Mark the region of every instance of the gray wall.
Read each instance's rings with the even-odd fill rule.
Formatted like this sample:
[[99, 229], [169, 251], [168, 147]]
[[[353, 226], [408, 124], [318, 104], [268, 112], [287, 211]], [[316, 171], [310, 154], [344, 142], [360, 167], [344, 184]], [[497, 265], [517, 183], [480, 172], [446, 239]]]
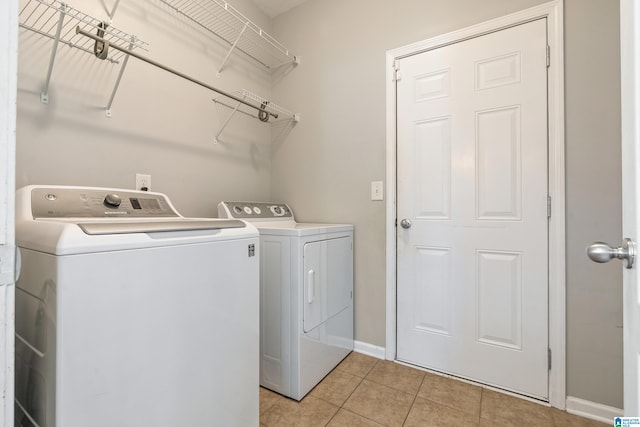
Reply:
[[620, 263], [596, 264], [585, 258], [583, 248], [594, 241], [605, 241], [618, 246], [622, 242], [621, 207], [620, 144], [620, 89], [619, 2], [604, 0], [565, 0], [565, 73], [566, 108], [567, 230], [567, 362], [568, 395], [623, 408], [622, 383], [622, 269]]
[[[274, 78], [273, 90], [274, 98], [301, 111], [302, 120], [284, 141], [275, 140], [272, 145], [272, 194], [275, 199], [289, 201], [300, 219], [355, 223], [356, 232], [356, 340], [381, 346], [385, 344], [385, 203], [370, 201], [369, 182], [385, 179], [385, 51], [542, 3], [537, 0], [524, 1], [486, 0], [480, 3], [473, 0], [438, 1], [410, 0], [391, 2], [380, 0], [312, 0], [274, 20], [274, 34], [304, 59], [302, 66], [288, 75]], [[621, 275], [619, 265], [602, 266], [591, 263], [584, 257], [584, 247], [592, 240], [620, 241], [619, 78], [618, 5], [612, 0], [567, 0], [565, 4], [567, 167], [567, 322], [568, 395], [616, 407], [622, 407]], [[602, 184], [587, 175], [594, 169], [606, 176]]]

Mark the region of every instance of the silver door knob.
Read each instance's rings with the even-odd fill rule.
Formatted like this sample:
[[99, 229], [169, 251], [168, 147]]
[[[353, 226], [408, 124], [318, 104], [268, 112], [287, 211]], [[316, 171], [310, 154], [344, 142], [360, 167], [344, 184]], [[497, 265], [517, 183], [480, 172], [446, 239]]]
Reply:
[[401, 227], [405, 229], [407, 229], [411, 228], [412, 224], [411, 220], [407, 219], [402, 219], [400, 223]]
[[587, 248], [587, 256], [592, 260], [599, 263], [605, 263], [615, 258], [623, 260], [626, 260], [626, 268], [632, 268], [634, 263], [636, 249], [635, 244], [631, 239], [625, 238], [621, 247], [615, 248], [610, 246], [606, 243], [602, 242], [595, 242], [588, 247]]

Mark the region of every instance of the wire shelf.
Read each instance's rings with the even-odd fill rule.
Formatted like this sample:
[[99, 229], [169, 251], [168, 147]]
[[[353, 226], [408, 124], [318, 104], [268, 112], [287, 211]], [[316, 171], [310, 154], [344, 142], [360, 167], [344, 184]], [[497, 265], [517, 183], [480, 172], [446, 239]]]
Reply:
[[[105, 23], [57, 0], [28, 0], [26, 4], [19, 12], [20, 27], [86, 52], [94, 55], [94, 41], [76, 34], [77, 25], [83, 30], [96, 33]], [[145, 42], [114, 27], [107, 25], [103, 38], [111, 43], [130, 46], [130, 51], [137, 48], [148, 51], [148, 43]], [[113, 63], [118, 63], [126, 54], [113, 49], [106, 59]]]
[[230, 47], [229, 53], [218, 70], [220, 72], [230, 53], [235, 49], [239, 50], [266, 68], [272, 70], [289, 63], [298, 63], [298, 58], [285, 47], [230, 5], [222, 0], [160, 0], [160, 1], [208, 32], [219, 38]]
[[245, 101], [251, 101], [261, 107], [257, 114], [252, 110], [248, 109], [242, 104], [238, 102], [234, 105], [228, 98], [220, 97], [212, 99], [217, 104], [226, 107], [232, 110], [222, 125], [214, 139], [217, 144], [220, 140], [221, 136], [237, 111], [238, 112], [256, 118], [266, 123], [271, 115], [277, 115], [277, 119], [269, 123], [279, 123], [288, 122], [294, 125], [300, 120], [300, 115], [285, 109], [276, 104], [265, 99], [249, 91], [244, 89], [234, 92], [234, 96]]
[[[243, 89], [232, 93], [237, 97], [248, 101], [252, 101], [257, 105], [261, 106], [261, 109], [267, 112], [273, 113], [278, 115], [277, 122], [290, 120], [294, 122], [298, 122], [300, 118], [300, 115], [292, 112], [278, 105], [247, 90]], [[230, 99], [223, 97], [213, 98], [214, 102], [228, 108], [233, 109], [244, 114], [258, 119], [259, 117], [254, 110], [249, 109], [242, 105], [239, 106]]]

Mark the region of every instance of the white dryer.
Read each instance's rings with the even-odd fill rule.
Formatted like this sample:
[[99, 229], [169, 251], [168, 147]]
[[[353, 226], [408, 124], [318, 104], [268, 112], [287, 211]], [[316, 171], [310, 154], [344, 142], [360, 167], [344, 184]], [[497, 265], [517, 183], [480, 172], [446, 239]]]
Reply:
[[353, 225], [343, 224], [297, 223], [289, 206], [285, 204], [250, 202], [221, 202], [218, 206], [219, 217], [241, 219], [252, 223], [259, 230], [261, 256], [260, 277], [260, 385], [297, 400], [301, 399], [345, 357], [353, 350]]
[[29, 186], [16, 193], [16, 240], [21, 252], [22, 272], [16, 286], [16, 345], [15, 426], [45, 427], [232, 426], [258, 426], [259, 324], [259, 272], [258, 231], [251, 225], [239, 220], [190, 219], [180, 216], [164, 194], [111, 189], [51, 186]]

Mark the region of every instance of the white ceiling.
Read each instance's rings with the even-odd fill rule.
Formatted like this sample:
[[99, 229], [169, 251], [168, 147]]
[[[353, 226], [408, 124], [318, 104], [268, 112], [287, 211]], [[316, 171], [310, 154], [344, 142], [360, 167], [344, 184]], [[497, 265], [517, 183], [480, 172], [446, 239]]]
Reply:
[[308, 0], [252, 0], [257, 6], [261, 10], [267, 15], [272, 18], [291, 9]]

